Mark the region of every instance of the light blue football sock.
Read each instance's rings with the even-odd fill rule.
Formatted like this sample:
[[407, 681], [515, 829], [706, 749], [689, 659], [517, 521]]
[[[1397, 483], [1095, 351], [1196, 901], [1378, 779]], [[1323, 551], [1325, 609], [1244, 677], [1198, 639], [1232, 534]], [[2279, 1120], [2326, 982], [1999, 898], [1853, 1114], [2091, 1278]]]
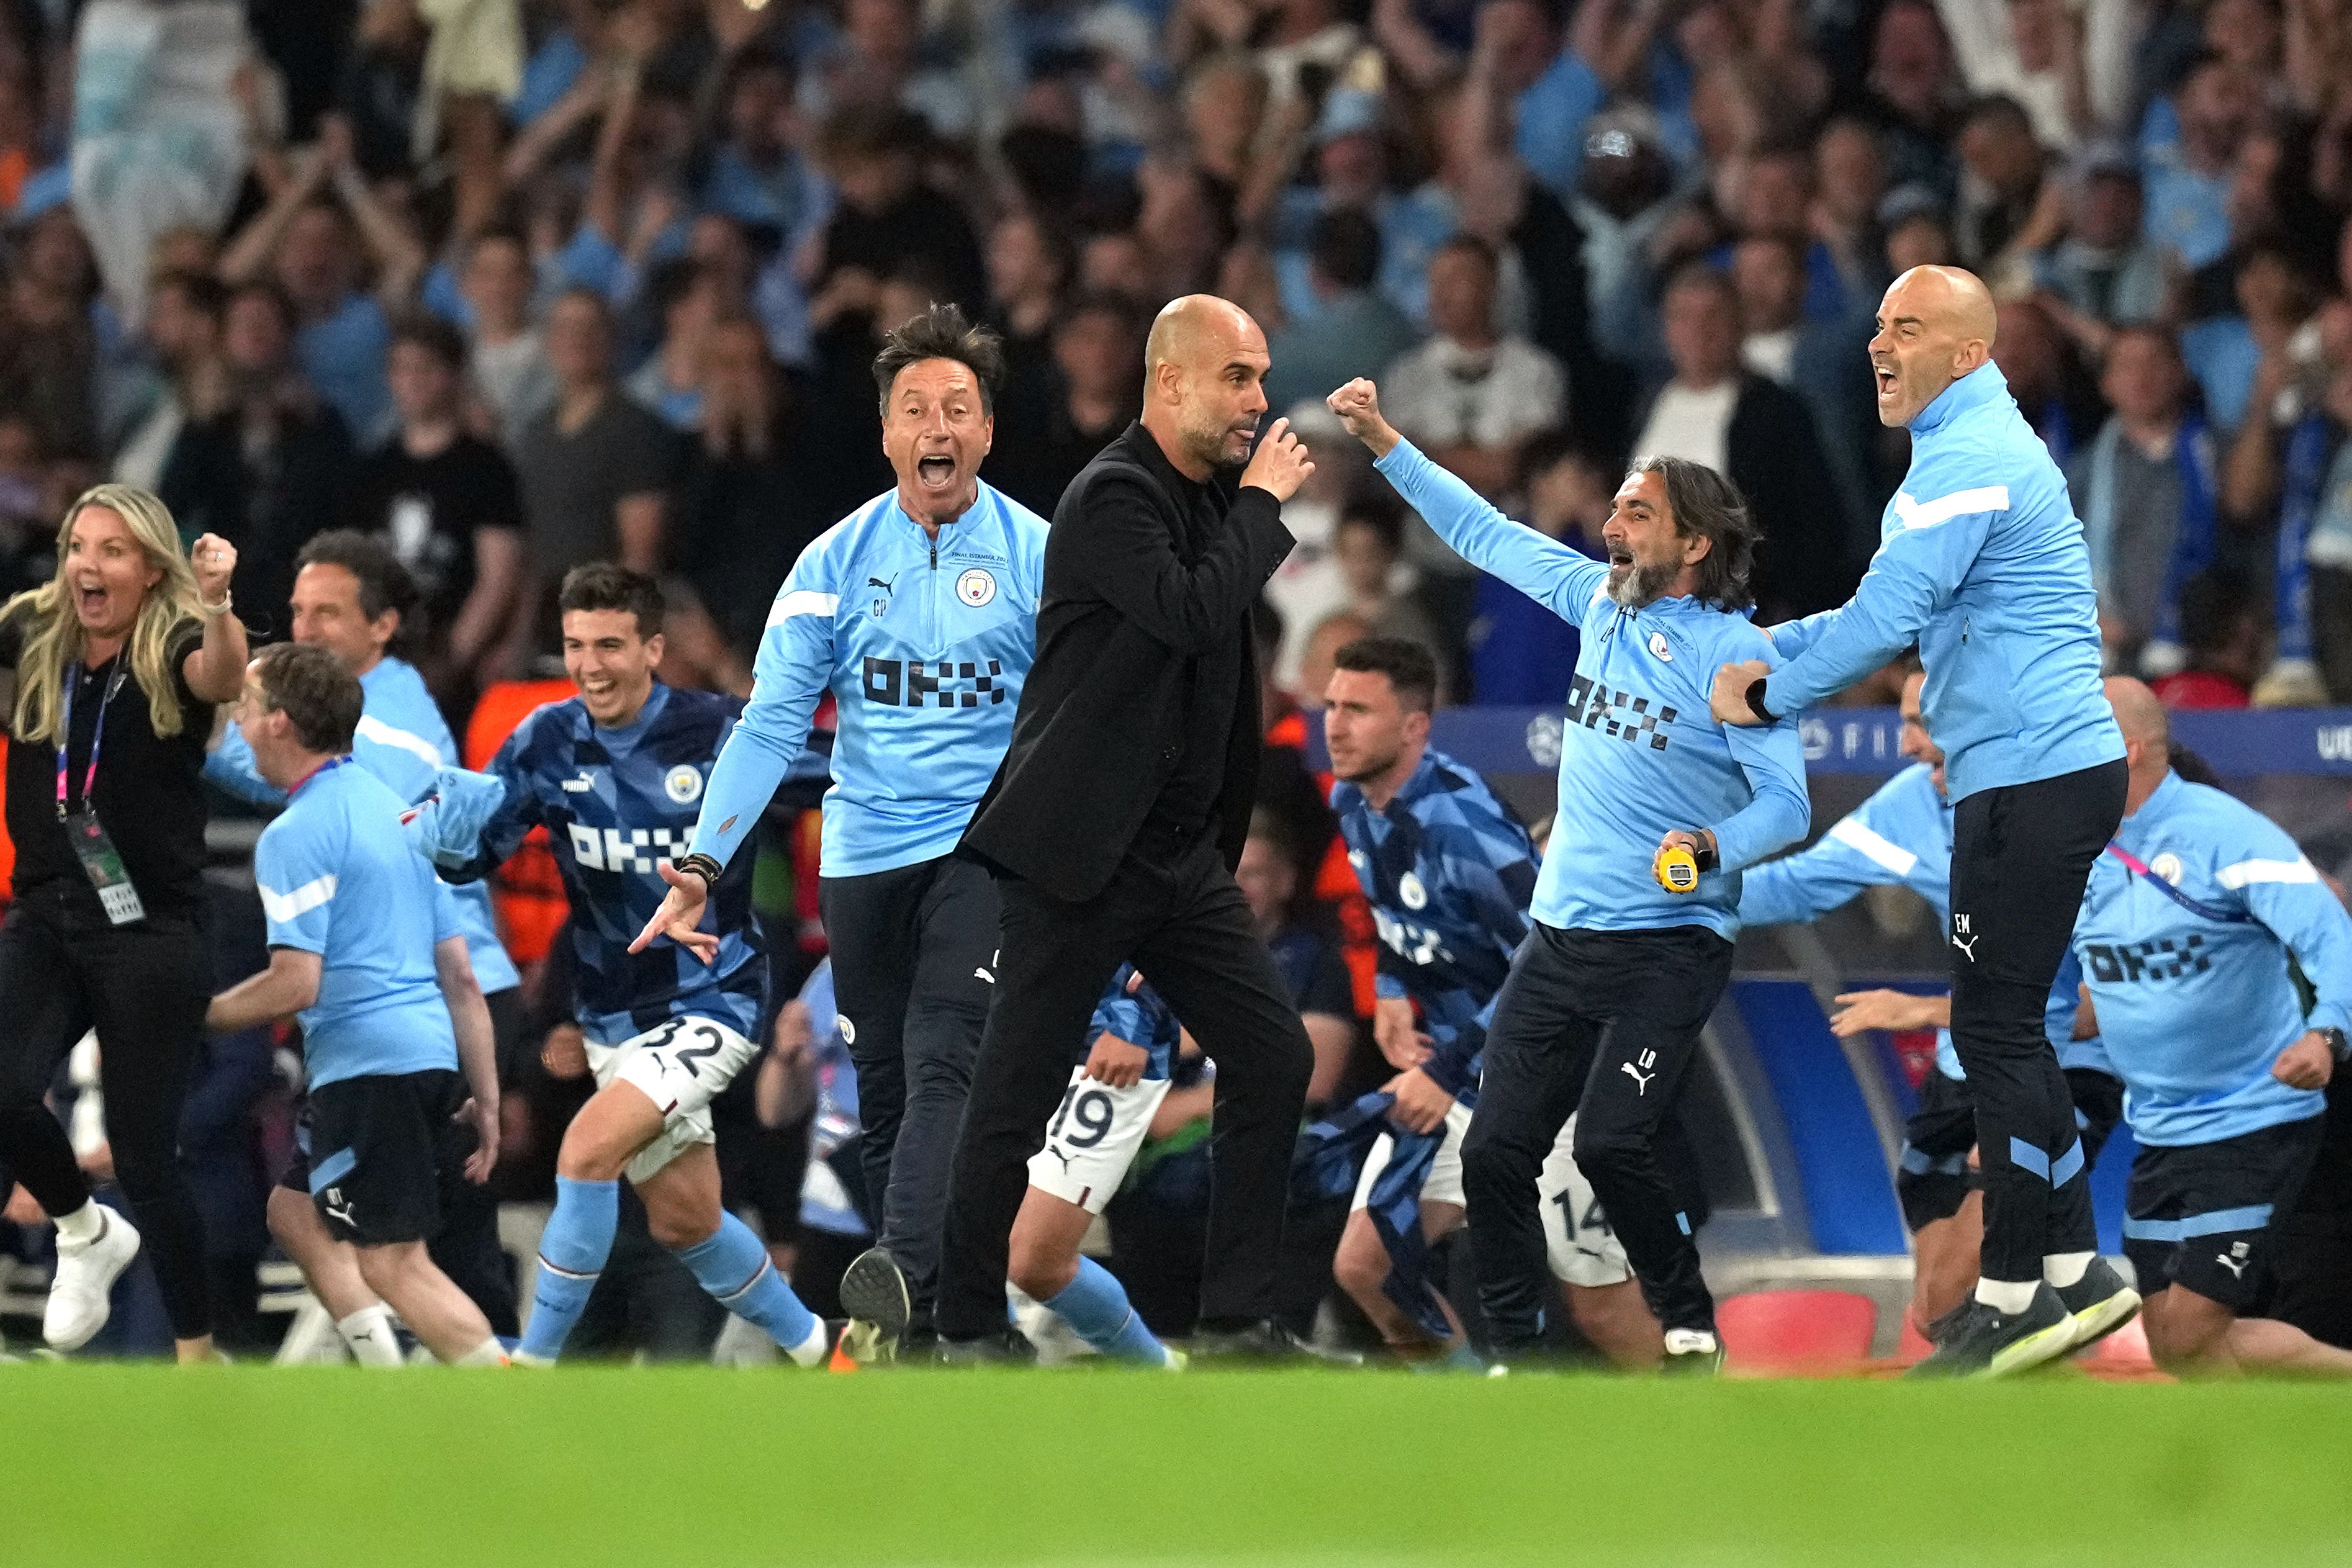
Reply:
[[557, 1359], [569, 1334], [582, 1314], [608, 1257], [618, 1225], [618, 1182], [577, 1181], [557, 1176], [557, 1201], [541, 1241], [539, 1275], [533, 1294], [533, 1310], [520, 1347], [524, 1354], [548, 1362]]
[[1107, 1358], [1160, 1367], [1169, 1364], [1168, 1353], [1134, 1310], [1119, 1281], [1096, 1260], [1081, 1257], [1074, 1281], [1044, 1304], [1061, 1317], [1084, 1342]]
[[826, 1351], [824, 1325], [806, 1308], [774, 1268], [761, 1239], [738, 1217], [723, 1211], [718, 1231], [701, 1243], [676, 1253], [711, 1297], [735, 1314], [762, 1329], [802, 1366], [822, 1363]]

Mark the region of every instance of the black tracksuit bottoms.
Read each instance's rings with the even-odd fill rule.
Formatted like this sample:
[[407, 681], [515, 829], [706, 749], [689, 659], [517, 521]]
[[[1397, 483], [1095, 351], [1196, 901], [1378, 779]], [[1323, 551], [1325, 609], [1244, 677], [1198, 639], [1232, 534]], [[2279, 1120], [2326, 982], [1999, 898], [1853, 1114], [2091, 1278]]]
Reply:
[[2091, 868], [2119, 826], [2127, 785], [2127, 764], [2119, 760], [2058, 777], [1976, 792], [1957, 803], [1951, 875], [1952, 1038], [1973, 1100], [1985, 1204], [1980, 1276], [1995, 1281], [2039, 1280], [2047, 1254], [2095, 1251], [2097, 1246], [2084, 1150], [2078, 1139], [2072, 1093], [2045, 1033], [2044, 1009], [2076, 919]]
[[1539, 1169], [1570, 1115], [1579, 1115], [1573, 1151], [1663, 1327], [1712, 1331], [1713, 1310], [1689, 1216], [1658, 1148], [1703, 1031], [1729, 978], [1734, 944], [1704, 925], [1636, 931], [1561, 930], [1538, 922], [1517, 953], [1496, 1001], [1475, 1110], [1462, 1150], [1465, 1189], [1482, 1305], [1496, 1352], [1507, 1356], [1541, 1344], [1544, 1308], [1552, 1292], [1538, 1195]]
[[1272, 1316], [1292, 1160], [1313, 1057], [1299, 1015], [1214, 841], [1204, 838], [1159, 862], [1129, 855], [1097, 897], [1075, 905], [1051, 898], [1023, 879], [1003, 879], [1000, 991], [987, 1021], [950, 1178], [937, 1321], [942, 1337], [975, 1339], [1004, 1326], [1009, 1235], [1028, 1185], [1027, 1165], [1082, 1054], [1087, 1025], [1119, 963], [1131, 960], [1190, 1031], [1217, 1068], [1210, 1158], [1213, 1176], [1200, 1317], [1215, 1328]]

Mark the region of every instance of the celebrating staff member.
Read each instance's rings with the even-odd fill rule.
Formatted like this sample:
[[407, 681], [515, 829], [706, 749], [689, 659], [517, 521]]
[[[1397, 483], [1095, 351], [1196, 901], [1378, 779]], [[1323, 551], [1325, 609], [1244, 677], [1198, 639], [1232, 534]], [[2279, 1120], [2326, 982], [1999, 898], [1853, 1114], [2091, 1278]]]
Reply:
[[1461, 1148], [1471, 1237], [1494, 1348], [1503, 1363], [1540, 1354], [1549, 1279], [1538, 1180], [1563, 1125], [1577, 1117], [1572, 1155], [1601, 1203], [1664, 1333], [1664, 1368], [1676, 1373], [1715, 1372], [1723, 1357], [1690, 1217], [1659, 1154], [1660, 1141], [1704, 1028], [1729, 979], [1742, 869], [1799, 837], [1809, 816], [1801, 747], [1792, 721], [1762, 734], [1721, 727], [1703, 713], [1709, 675], [1727, 652], [1763, 652], [1766, 639], [1748, 621], [1755, 535], [1736, 488], [1711, 468], [1676, 458], [1645, 458], [1623, 479], [1604, 531], [1606, 566], [1507, 519], [1400, 437], [1381, 415], [1374, 384], [1359, 378], [1333, 393], [1328, 405], [1375, 456], [1375, 467], [1456, 552], [1581, 628], [1559, 760], [1559, 816], [1534, 889], [1532, 929], [1494, 1000], [1477, 1106]]
[[2021, 413], [1990, 354], [1997, 312], [1982, 282], [1958, 268], [1921, 267], [1904, 273], [1885, 293], [1871, 346], [1881, 423], [1911, 430], [1912, 463], [1882, 522], [1882, 542], [1867, 575], [1847, 605], [1772, 629], [1780, 668], [1744, 660], [1717, 671], [1710, 707], [1728, 725], [1771, 723], [1843, 689], [1917, 642], [1928, 677], [1921, 700], [1927, 725], [1947, 754], [1947, 783], [1955, 809], [1949, 907], [1954, 973], [1950, 1033], [1973, 1098], [1985, 1203], [1980, 1271], [1969, 1311], [1940, 1334], [1922, 1373], [2000, 1375], [2042, 1363], [2128, 1321], [2140, 1300], [2108, 1269], [2095, 1269], [2095, 1232], [2071, 1092], [2044, 1030], [2043, 1012], [2091, 868], [2122, 818], [2126, 780], [2124, 742], [2100, 689], [2100, 643], [2087, 546], [2059, 470]]
[[[1278, 512], [1313, 466], [1279, 420], [1252, 458], [1269, 356], [1257, 324], [1226, 300], [1191, 295], [1163, 309], [1148, 340], [1145, 411], [1065, 492], [1045, 547], [1035, 656], [1015, 719], [1011, 746], [962, 842], [994, 870], [1003, 908], [995, 991], [951, 1171], [937, 1319], [945, 1360], [1002, 1354], [1009, 1237], [1042, 1137], [1097, 1002], [1121, 961], [1136, 963], [1217, 1066], [1212, 1196], [1196, 1355], [1297, 1356], [1305, 1347], [1270, 1321], [1289, 1162], [1312, 1062], [1305, 1030], [1234, 879], [1253, 803], [1262, 727], [1248, 613], [1265, 581], [1295, 543]], [[1248, 458], [1236, 490], [1218, 477]]]
[[196, 915], [206, 815], [199, 781], [215, 704], [238, 697], [247, 646], [227, 592], [237, 552], [224, 540], [206, 533], [184, 560], [171, 513], [149, 492], [104, 484], [78, 498], [59, 530], [57, 575], [0, 607], [0, 666], [13, 672], [5, 823], [16, 849], [13, 903], [0, 936], [0, 1157], [58, 1226], [58, 1264], [43, 1325], [48, 1345], [65, 1351], [84, 1345], [107, 1321], [110, 1286], [140, 1247], [142, 1229], [94, 1205], [67, 1135], [42, 1101], [56, 1064], [89, 1027], [98, 1030], [107, 1119], [117, 1178], [144, 1229], [181, 1361], [213, 1358], [201, 1226], [175, 1165], [183, 1099], [210, 990]]

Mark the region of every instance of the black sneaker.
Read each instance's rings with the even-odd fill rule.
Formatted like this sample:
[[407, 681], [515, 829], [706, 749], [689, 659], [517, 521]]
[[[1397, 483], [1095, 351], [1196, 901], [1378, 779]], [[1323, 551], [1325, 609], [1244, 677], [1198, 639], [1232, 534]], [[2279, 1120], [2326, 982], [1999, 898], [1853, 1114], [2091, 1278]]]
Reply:
[[1939, 1344], [1967, 1315], [1973, 1298], [1964, 1296], [1960, 1302], [1921, 1328], [1922, 1336], [1932, 1345]]
[[839, 1300], [849, 1321], [841, 1341], [841, 1352], [862, 1366], [897, 1361], [912, 1311], [911, 1297], [904, 1274], [894, 1258], [878, 1246], [856, 1257], [844, 1272], [839, 1288]]
[[1255, 1363], [1360, 1367], [1364, 1359], [1358, 1352], [1320, 1348], [1271, 1320], [1262, 1320], [1237, 1331], [1196, 1330], [1188, 1348], [1191, 1360], [1204, 1368], [1216, 1363]]
[[940, 1336], [931, 1340], [929, 1357], [932, 1364], [947, 1368], [1033, 1367], [1036, 1364], [1034, 1349], [1024, 1336], [1009, 1328], [972, 1340], [957, 1340]]
[[2081, 1351], [2126, 1325], [2139, 1312], [2143, 1298], [2103, 1258], [2095, 1258], [2075, 1285], [2055, 1288], [2061, 1301], [2075, 1325], [2076, 1334], [2073, 1350]]
[[1664, 1336], [1664, 1354], [1659, 1370], [1663, 1376], [1711, 1376], [1720, 1374], [1725, 1366], [1725, 1352], [1718, 1335], [1713, 1331], [1678, 1329], [1666, 1331]]
[[2010, 1315], [1971, 1296], [1955, 1321], [1939, 1320], [1940, 1336], [1932, 1353], [1906, 1373], [1913, 1377], [1998, 1377], [2030, 1369], [2062, 1356], [2074, 1346], [2078, 1327], [2053, 1288], [2041, 1282], [2024, 1312]]

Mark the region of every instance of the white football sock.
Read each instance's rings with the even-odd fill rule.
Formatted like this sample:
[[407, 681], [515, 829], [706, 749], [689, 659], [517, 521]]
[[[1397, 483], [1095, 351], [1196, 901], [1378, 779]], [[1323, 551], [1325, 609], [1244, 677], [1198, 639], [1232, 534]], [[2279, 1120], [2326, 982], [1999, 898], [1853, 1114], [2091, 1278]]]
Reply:
[[2045, 1255], [2043, 1260], [2044, 1278], [2053, 1288], [2063, 1289], [2072, 1287], [2081, 1280], [2096, 1254], [2090, 1251]]
[[2004, 1281], [1980, 1278], [1975, 1290], [1976, 1299], [2007, 1315], [2020, 1315], [2029, 1308], [2041, 1280]]
[[823, 1366], [827, 1359], [830, 1348], [828, 1328], [824, 1320], [816, 1319], [807, 1338], [798, 1344], [787, 1348], [787, 1352], [793, 1361], [801, 1367], [812, 1369]]
[[378, 1301], [337, 1321], [336, 1328], [356, 1361], [364, 1367], [398, 1368], [404, 1364], [390, 1308]]
[[509, 1364], [509, 1357], [494, 1335], [471, 1351], [459, 1357], [453, 1364], [467, 1367], [502, 1367]]
[[61, 1239], [82, 1243], [97, 1240], [104, 1226], [104, 1212], [94, 1201], [86, 1199], [83, 1205], [70, 1213], [53, 1217]]

